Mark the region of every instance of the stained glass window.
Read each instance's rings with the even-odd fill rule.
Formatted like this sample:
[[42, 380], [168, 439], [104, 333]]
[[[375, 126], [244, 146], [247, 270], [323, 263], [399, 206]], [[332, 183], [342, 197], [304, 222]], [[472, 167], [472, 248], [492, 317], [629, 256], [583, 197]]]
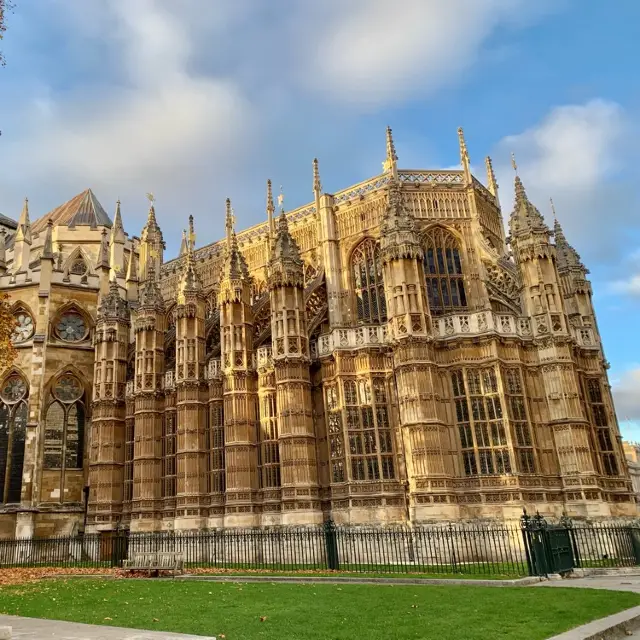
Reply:
[[424, 266], [428, 299], [431, 313], [437, 315], [467, 307], [467, 303], [459, 245], [455, 237], [450, 233], [441, 227], [434, 227], [426, 235]]
[[355, 250], [352, 257], [352, 269], [357, 307], [357, 316], [359, 321], [370, 323], [381, 323], [387, 321], [387, 313], [381, 262], [380, 257], [379, 246], [371, 239], [366, 239]]
[[81, 469], [83, 465], [84, 436], [86, 416], [84, 398], [84, 389], [80, 381], [71, 374], [64, 374], [54, 383], [51, 393], [51, 403], [46, 410], [45, 429], [44, 458], [44, 467], [48, 469]]
[[21, 311], [15, 314], [16, 325], [13, 332], [11, 340], [15, 345], [26, 341], [31, 338], [34, 332], [34, 325], [31, 316], [27, 313]]
[[22, 378], [14, 374], [9, 377], [2, 386], [0, 393], [0, 503], [19, 503], [21, 498], [22, 479], [28, 410], [27, 401], [27, 385]]
[[78, 342], [84, 340], [87, 336], [88, 330], [87, 325], [82, 315], [74, 312], [68, 312], [62, 316], [56, 326], [56, 333], [59, 338], [67, 342]]

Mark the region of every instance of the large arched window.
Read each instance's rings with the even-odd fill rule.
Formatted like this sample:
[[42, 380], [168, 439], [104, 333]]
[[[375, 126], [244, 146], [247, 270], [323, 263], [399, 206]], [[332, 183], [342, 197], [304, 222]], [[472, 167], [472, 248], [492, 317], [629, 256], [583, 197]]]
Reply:
[[435, 227], [428, 231], [425, 237], [425, 253], [424, 266], [428, 299], [431, 313], [437, 315], [466, 308], [467, 303], [459, 245], [455, 237], [449, 232], [441, 227]]
[[27, 385], [23, 378], [16, 374], [12, 374], [5, 380], [0, 391], [0, 503], [19, 503], [21, 498], [22, 479], [28, 410], [27, 401], [28, 390]]
[[371, 239], [366, 239], [354, 250], [351, 261], [357, 305], [357, 315], [360, 322], [380, 323], [387, 321], [387, 313], [379, 246]]
[[81, 469], [83, 464], [85, 420], [86, 412], [84, 398], [85, 394], [82, 384], [74, 375], [67, 373], [59, 377], [52, 386], [50, 402], [46, 413], [44, 455], [44, 468], [49, 469]]

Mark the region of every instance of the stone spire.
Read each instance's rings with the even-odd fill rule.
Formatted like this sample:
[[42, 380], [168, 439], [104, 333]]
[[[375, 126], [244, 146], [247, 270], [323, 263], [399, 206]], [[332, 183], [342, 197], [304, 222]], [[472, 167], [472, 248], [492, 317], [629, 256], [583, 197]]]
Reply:
[[275, 232], [274, 215], [275, 209], [272, 190], [272, 182], [268, 178], [267, 183], [266, 208], [268, 223], [268, 254], [270, 260], [273, 244], [275, 237]]
[[147, 276], [141, 288], [140, 295], [140, 306], [142, 309], [155, 310], [164, 310], [164, 303], [160, 289], [156, 277], [155, 266], [153, 260], [149, 260], [147, 267]]
[[322, 188], [319, 170], [318, 158], [314, 158], [313, 163], [313, 189], [315, 194], [319, 194], [322, 192]]
[[549, 236], [551, 233], [538, 209], [530, 202], [527, 195], [523, 184], [517, 172], [517, 166], [513, 160], [514, 169], [516, 170], [515, 183], [515, 205], [509, 221], [510, 229], [512, 236], [524, 235], [530, 232], [545, 234]]
[[13, 272], [16, 273], [28, 270], [30, 258], [30, 253], [32, 242], [31, 224], [29, 217], [28, 199], [26, 197], [18, 223], [14, 244]]
[[195, 236], [193, 225], [193, 216], [189, 217], [189, 236], [187, 239], [187, 247], [185, 265], [178, 287], [178, 304], [185, 304], [189, 296], [197, 294], [201, 289], [201, 283], [195, 268], [194, 250]]
[[290, 233], [286, 216], [284, 210], [279, 217], [276, 237], [271, 262], [271, 284], [274, 284], [273, 280], [276, 279], [279, 286], [284, 286], [288, 284], [297, 285], [302, 283], [303, 275], [303, 262], [300, 256], [299, 247], [293, 238]]
[[498, 200], [498, 185], [494, 171], [490, 155], [485, 158], [485, 162], [487, 174], [487, 182], [488, 188], [491, 194]]
[[7, 269], [6, 262], [6, 240], [5, 236], [6, 232], [4, 228], [0, 228], [0, 276], [5, 274]]
[[236, 234], [234, 228], [235, 218], [231, 206], [231, 201], [227, 197], [226, 204], [226, 213], [225, 217], [226, 221], [226, 253], [223, 273], [225, 277], [231, 280], [246, 279], [249, 275], [247, 264], [239, 249]]
[[129, 259], [125, 281], [125, 285], [127, 294], [127, 299], [131, 301], [136, 301], [138, 298], [138, 261], [135, 252], [135, 245], [132, 243]]
[[387, 125], [386, 132], [386, 158], [383, 164], [383, 171], [386, 173], [390, 173], [394, 179], [397, 175], [397, 160], [398, 160], [392, 135], [392, 129]]
[[146, 223], [141, 233], [140, 250], [140, 276], [143, 281], [146, 277], [149, 261], [153, 261], [156, 274], [160, 272], [160, 267], [163, 261], [163, 251], [165, 247], [162, 233], [156, 219], [155, 206], [154, 204], [155, 200], [153, 194], [147, 194], [150, 204]]
[[45, 233], [45, 237], [41, 256], [40, 260], [50, 260], [53, 267], [53, 262], [54, 258], [53, 249], [52, 233], [53, 229], [53, 221], [49, 220], [47, 223], [47, 227]]
[[107, 237], [107, 231], [103, 228], [101, 235], [101, 242], [97, 265], [100, 268], [110, 268], [110, 260], [109, 243]]
[[458, 133], [459, 145], [461, 165], [464, 173], [465, 183], [471, 184], [471, 178], [470, 161], [466, 143], [463, 130], [460, 126], [457, 131]]
[[22, 210], [19, 219], [15, 239], [16, 243], [22, 242], [31, 245], [32, 241], [31, 226], [29, 214], [28, 198], [25, 198]]
[[555, 214], [555, 208], [551, 200], [551, 205], [554, 216], [554, 232], [556, 251], [556, 264], [560, 273], [572, 270], [580, 270], [587, 274], [588, 271], [582, 262], [580, 257], [576, 250], [569, 244], [565, 236], [562, 228]]
[[109, 283], [109, 289], [108, 294], [103, 297], [99, 309], [99, 316], [105, 319], [109, 319], [117, 321], [120, 320], [129, 321], [129, 308], [127, 303], [120, 294], [120, 289], [114, 276], [112, 277]]
[[401, 184], [396, 180], [392, 180], [389, 186], [387, 208], [383, 217], [381, 227], [381, 239], [380, 243], [383, 264], [393, 259], [406, 258], [422, 258], [423, 252], [416, 230], [414, 219], [405, 206]]
[[116, 210], [114, 216], [113, 223], [111, 228], [110, 241], [110, 245], [113, 245], [115, 243], [120, 243], [124, 244], [125, 240], [125, 234], [122, 220], [121, 209], [121, 203], [119, 198], [116, 203]]
[[183, 229], [181, 243], [179, 251], [179, 256], [182, 256], [186, 254], [188, 249], [187, 234], [187, 233], [186, 229]]

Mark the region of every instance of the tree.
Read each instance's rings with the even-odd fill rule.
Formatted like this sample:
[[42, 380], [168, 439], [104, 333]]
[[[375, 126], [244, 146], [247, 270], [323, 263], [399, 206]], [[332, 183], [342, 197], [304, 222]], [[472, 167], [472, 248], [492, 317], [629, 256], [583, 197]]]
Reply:
[[[0, 40], [2, 40], [4, 36], [4, 32], [6, 31], [6, 17], [9, 12], [13, 10], [14, 6], [13, 0], [0, 0]], [[5, 66], [5, 60], [1, 50], [0, 52], [0, 65]]]
[[9, 367], [13, 362], [17, 354], [11, 339], [16, 325], [16, 321], [11, 311], [9, 303], [9, 298], [8, 294], [4, 292], [0, 292], [0, 372]]

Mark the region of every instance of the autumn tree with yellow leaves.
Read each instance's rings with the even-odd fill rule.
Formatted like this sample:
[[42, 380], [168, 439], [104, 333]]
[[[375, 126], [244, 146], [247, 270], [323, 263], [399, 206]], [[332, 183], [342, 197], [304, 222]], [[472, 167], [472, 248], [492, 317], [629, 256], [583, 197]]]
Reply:
[[9, 367], [13, 362], [16, 356], [16, 351], [12, 341], [12, 337], [16, 324], [16, 320], [11, 312], [8, 295], [3, 292], [0, 295], [0, 372]]

